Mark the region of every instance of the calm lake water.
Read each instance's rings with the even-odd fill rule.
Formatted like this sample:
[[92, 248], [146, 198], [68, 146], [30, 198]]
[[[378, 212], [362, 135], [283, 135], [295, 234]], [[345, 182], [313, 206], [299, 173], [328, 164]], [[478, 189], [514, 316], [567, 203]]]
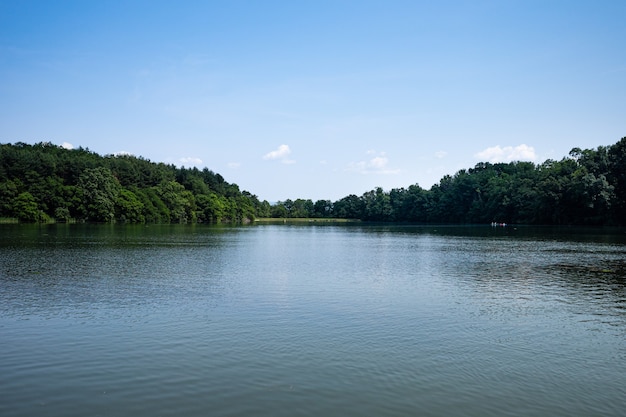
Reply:
[[242, 227], [180, 226], [0, 225], [0, 412], [1, 416], [618, 416], [626, 415], [626, 235], [624, 231], [520, 228], [302, 225], [254, 225]]

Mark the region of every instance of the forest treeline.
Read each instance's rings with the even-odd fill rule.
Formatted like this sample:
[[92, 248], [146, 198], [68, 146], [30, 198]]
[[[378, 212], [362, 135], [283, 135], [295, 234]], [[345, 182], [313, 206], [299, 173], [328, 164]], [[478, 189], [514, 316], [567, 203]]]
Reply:
[[573, 148], [568, 156], [559, 161], [548, 160], [540, 164], [528, 162], [494, 163], [479, 163], [475, 167], [461, 170], [452, 176], [444, 176], [439, 183], [426, 190], [417, 185], [385, 191], [380, 187], [360, 195], [349, 195], [337, 201], [286, 200], [271, 206], [272, 217], [326, 217], [359, 219], [367, 221], [455, 224], [472, 224], [498, 222], [515, 224], [568, 225], [626, 225], [626, 137], [609, 147], [601, 146], [596, 149]]
[[368, 221], [454, 224], [502, 222], [514, 224], [587, 225], [626, 225], [626, 136], [614, 145], [582, 150], [576, 147], [560, 161], [548, 160], [540, 164], [528, 162], [486, 163], [445, 176], [428, 190], [417, 185], [385, 191], [379, 187], [360, 195], [349, 195], [337, 201], [301, 199], [280, 201], [272, 205], [228, 182], [220, 175], [208, 169], [181, 168], [128, 155], [99, 155], [86, 149], [66, 149], [50, 143], [27, 144], [21, 143], [0, 145], [0, 218], [15, 218], [25, 222], [63, 221], [184, 223], [189, 222], [245, 222], [261, 217], [290, 218], [341, 218]]
[[111, 155], [101, 156], [84, 148], [68, 149], [49, 143], [41, 143], [32, 145], [21, 143], [0, 145], [0, 218], [16, 218], [24, 222], [68, 221], [154, 223], [217, 222], [246, 222], [258, 217], [269, 217], [270, 204], [245, 191], [241, 191], [237, 185], [226, 182], [222, 176], [207, 169], [187, 168], [152, 162], [143, 158], [127, 155]]

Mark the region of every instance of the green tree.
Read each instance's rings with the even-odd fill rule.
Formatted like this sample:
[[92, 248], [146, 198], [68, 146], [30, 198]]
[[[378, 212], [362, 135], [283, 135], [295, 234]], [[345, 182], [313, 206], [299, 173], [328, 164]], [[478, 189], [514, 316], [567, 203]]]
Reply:
[[271, 213], [270, 213], [272, 218], [286, 218], [289, 216], [289, 212], [286, 206], [281, 202], [277, 203], [271, 207]]
[[428, 211], [429, 203], [428, 192], [416, 184], [408, 187], [408, 189], [392, 190], [390, 196], [394, 209], [396, 220], [418, 223], [424, 223], [428, 222]]
[[333, 203], [329, 200], [318, 200], [314, 203], [313, 210], [313, 217], [325, 218], [332, 217], [333, 213]]
[[79, 176], [78, 186], [82, 193], [84, 200], [84, 210], [85, 216], [89, 221], [108, 222], [114, 221], [115, 213], [115, 205], [120, 189], [119, 183], [108, 168], [101, 167], [91, 169], [87, 169]]
[[392, 208], [389, 195], [383, 191], [382, 187], [377, 187], [376, 189], [363, 194], [362, 198], [364, 202], [364, 220], [373, 221], [392, 221]]
[[608, 167], [607, 178], [610, 184], [614, 186], [615, 200], [613, 207], [613, 219], [616, 224], [622, 225], [626, 224], [626, 136], [618, 142], [610, 147], [608, 153]]
[[57, 209], [56, 207], [54, 214], [54, 218], [59, 222], [69, 222], [71, 219], [71, 217], [69, 209], [65, 207], [58, 207]]
[[169, 211], [163, 202], [159, 197], [153, 188], [140, 189], [136, 187], [132, 187], [132, 191], [143, 206], [142, 214], [146, 222], [151, 223], [170, 223]]
[[333, 203], [333, 208], [334, 214], [337, 218], [350, 219], [365, 219], [364, 207], [364, 203], [362, 199], [355, 195], [351, 194]]
[[209, 194], [201, 194], [196, 197], [197, 213], [197, 217], [198, 221], [209, 223], [214, 223], [221, 222], [224, 218], [226, 214], [226, 207], [227, 203], [224, 198], [219, 196], [213, 192], [209, 192]]
[[37, 203], [32, 195], [28, 192], [21, 192], [15, 199], [13, 203], [13, 212], [16, 217], [21, 221], [28, 222], [36, 222], [40, 220], [40, 214]]
[[8, 180], [0, 183], [0, 216], [12, 216], [14, 209], [14, 199], [18, 196], [19, 192], [18, 188], [19, 184], [19, 181]]
[[184, 223], [195, 220], [195, 199], [192, 193], [186, 190], [182, 185], [175, 181], [165, 181], [156, 187], [156, 191], [160, 198], [169, 210], [171, 221], [178, 223]]
[[145, 217], [143, 213], [144, 209], [144, 205], [132, 191], [122, 188], [119, 193], [115, 202], [115, 208], [116, 218], [122, 222], [139, 223], [145, 222]]

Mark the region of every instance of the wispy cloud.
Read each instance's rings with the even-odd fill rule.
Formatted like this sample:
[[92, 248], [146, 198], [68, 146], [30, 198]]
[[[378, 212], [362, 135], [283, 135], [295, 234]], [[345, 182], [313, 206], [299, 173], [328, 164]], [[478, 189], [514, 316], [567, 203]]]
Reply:
[[61, 144], [61, 148], [62, 147], [69, 150], [74, 149], [74, 145], [68, 142], [64, 142]]
[[490, 147], [482, 151], [475, 154], [475, 157], [483, 161], [494, 163], [518, 161], [537, 161], [537, 156], [534, 148], [525, 144], [522, 144], [515, 147], [510, 146], [502, 147], [498, 146]]
[[435, 157], [439, 159], [442, 159], [446, 157], [447, 156], [447, 152], [445, 151], [439, 151], [435, 153]]
[[295, 163], [295, 160], [289, 159], [289, 155], [292, 153], [288, 145], [282, 144], [277, 149], [267, 153], [263, 157], [264, 160], [278, 160], [285, 164], [291, 164]]
[[234, 169], [238, 169], [241, 165], [241, 163], [237, 162], [230, 162], [227, 164], [228, 168]]
[[203, 161], [199, 158], [195, 157], [184, 157], [179, 159], [179, 161], [183, 164], [195, 165], [199, 165], [202, 164]]
[[368, 158], [369, 159], [350, 163], [346, 169], [347, 171], [356, 172], [362, 174], [370, 174], [391, 175], [400, 174], [400, 169], [392, 169], [388, 167], [389, 160], [385, 152], [378, 152], [371, 150], [367, 152]]

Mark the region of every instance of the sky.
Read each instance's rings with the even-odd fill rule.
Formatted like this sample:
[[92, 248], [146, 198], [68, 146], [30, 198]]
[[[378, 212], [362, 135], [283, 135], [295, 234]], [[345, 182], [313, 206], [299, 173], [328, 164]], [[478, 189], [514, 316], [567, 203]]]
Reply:
[[0, 143], [52, 143], [70, 148], [84, 147], [102, 155], [127, 153], [159, 162], [214, 171], [241, 188], [271, 202], [300, 198], [335, 201], [350, 194], [360, 195], [379, 186], [387, 191], [416, 184], [427, 190], [442, 178], [482, 162], [542, 161], [566, 157], [572, 148], [592, 149], [617, 143], [626, 133], [626, 0], [378, 1], [318, 0], [304, 1], [132, 1], [0, 0]]

